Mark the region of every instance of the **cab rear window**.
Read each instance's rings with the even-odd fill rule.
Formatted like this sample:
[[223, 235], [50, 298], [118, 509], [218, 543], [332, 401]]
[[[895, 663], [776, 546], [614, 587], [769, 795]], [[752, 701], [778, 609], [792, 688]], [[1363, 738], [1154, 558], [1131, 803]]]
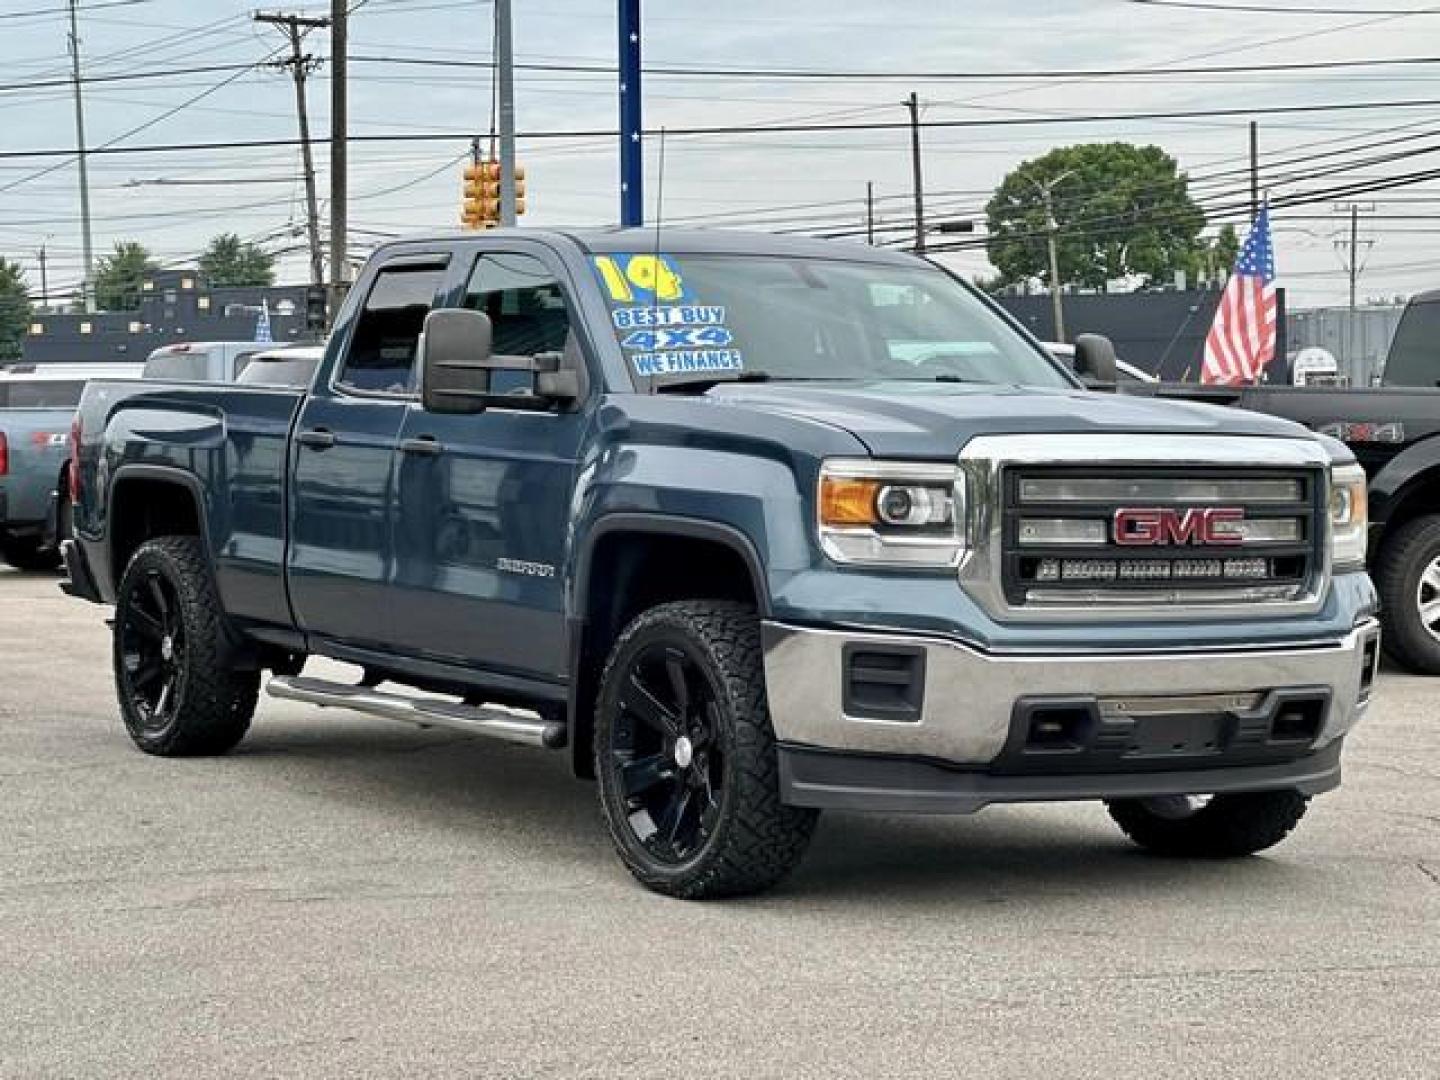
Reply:
[[1399, 386], [1432, 387], [1440, 385], [1440, 300], [1413, 301], [1405, 311], [1395, 333], [1383, 375], [1383, 384]]
[[72, 409], [78, 405], [85, 385], [82, 381], [37, 380], [29, 381], [17, 380], [0, 382], [0, 408], [23, 409]]

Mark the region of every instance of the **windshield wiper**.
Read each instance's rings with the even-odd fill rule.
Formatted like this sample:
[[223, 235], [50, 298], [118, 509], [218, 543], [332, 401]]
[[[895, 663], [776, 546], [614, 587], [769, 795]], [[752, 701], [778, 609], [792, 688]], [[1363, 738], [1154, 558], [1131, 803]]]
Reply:
[[658, 381], [653, 384], [653, 393], [668, 393], [672, 392], [694, 394], [702, 394], [722, 383], [758, 383], [772, 381], [773, 377], [768, 372], [757, 370], [746, 370], [742, 371], [699, 373], [694, 375], [668, 378], [664, 381]]

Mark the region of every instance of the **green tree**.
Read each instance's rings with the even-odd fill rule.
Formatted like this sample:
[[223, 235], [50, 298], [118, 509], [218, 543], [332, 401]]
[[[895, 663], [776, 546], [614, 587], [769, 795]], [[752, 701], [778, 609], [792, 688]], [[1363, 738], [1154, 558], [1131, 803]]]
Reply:
[[237, 234], [225, 233], [213, 237], [198, 261], [200, 272], [212, 286], [267, 286], [275, 284], [274, 257], [252, 243], [244, 243]]
[[0, 257], [0, 362], [10, 362], [18, 359], [21, 354], [21, 342], [31, 320], [32, 310], [28, 286], [20, 264]]
[[1188, 194], [1188, 179], [1179, 173], [1176, 161], [1158, 147], [1117, 142], [1060, 147], [1021, 165], [1006, 176], [987, 206], [988, 256], [1006, 284], [1038, 278], [1049, 286], [1047, 189], [1054, 214], [1060, 283], [1099, 288], [1110, 280], [1136, 276], [1149, 281], [1168, 279], [1177, 269], [1192, 269], [1205, 219], [1201, 209]]
[[133, 310], [139, 307], [143, 281], [158, 269], [146, 248], [135, 241], [116, 242], [113, 253], [99, 257], [96, 263], [95, 274], [96, 303], [102, 310], [117, 311]]

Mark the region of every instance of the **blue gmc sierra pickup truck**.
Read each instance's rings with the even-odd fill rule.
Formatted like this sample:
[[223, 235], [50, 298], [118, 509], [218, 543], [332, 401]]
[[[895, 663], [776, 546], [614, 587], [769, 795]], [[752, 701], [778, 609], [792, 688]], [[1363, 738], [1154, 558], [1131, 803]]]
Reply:
[[[120, 712], [142, 751], [171, 756], [227, 752], [247, 733], [263, 675], [269, 694], [569, 751], [577, 775], [596, 777], [603, 816], [624, 864], [650, 889], [695, 899], [768, 888], [801, 860], [821, 809], [967, 813], [996, 802], [1101, 799], [1130, 838], [1155, 852], [1195, 856], [1249, 855], [1284, 838], [1315, 795], [1339, 784], [1341, 744], [1369, 700], [1379, 651], [1375, 593], [1365, 573], [1365, 478], [1343, 446], [1282, 420], [1220, 408], [1089, 392], [997, 308], [944, 270], [907, 254], [745, 233], [523, 230], [393, 243], [376, 252], [356, 282], [309, 389], [96, 382], [77, 414], [68, 592], [113, 607], [113, 658]], [[1114, 375], [1106, 341], [1078, 342], [1080, 375]], [[315, 655], [358, 666], [354, 684], [301, 673]]]

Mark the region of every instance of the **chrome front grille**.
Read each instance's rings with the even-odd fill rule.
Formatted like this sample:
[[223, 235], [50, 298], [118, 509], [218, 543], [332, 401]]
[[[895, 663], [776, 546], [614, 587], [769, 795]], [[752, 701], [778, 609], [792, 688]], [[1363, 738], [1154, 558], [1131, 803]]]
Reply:
[[1291, 600], [1309, 591], [1323, 565], [1322, 472], [1312, 469], [1290, 469], [1080, 465], [1011, 465], [1000, 469], [1000, 571], [1004, 602], [1015, 608], [1052, 604], [1159, 604], [1200, 600], [1211, 602]]

